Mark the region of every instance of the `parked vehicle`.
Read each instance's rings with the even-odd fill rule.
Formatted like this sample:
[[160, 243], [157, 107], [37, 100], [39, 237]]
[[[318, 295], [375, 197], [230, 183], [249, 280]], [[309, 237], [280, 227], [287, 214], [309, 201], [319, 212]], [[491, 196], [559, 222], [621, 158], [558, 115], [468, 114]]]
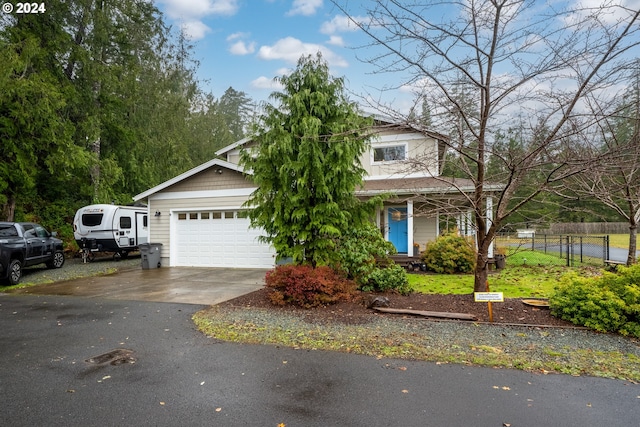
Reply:
[[64, 264], [65, 260], [62, 240], [56, 238], [57, 234], [48, 232], [45, 228], [38, 224], [25, 222], [16, 223], [12, 222], [0, 222], [0, 281], [14, 286], [21, 280], [23, 267], [46, 263], [48, 268], [61, 268]]
[[148, 242], [148, 212], [147, 207], [110, 205], [106, 204], [97, 204], [83, 207], [76, 212], [73, 223], [74, 237], [82, 251], [84, 260], [91, 260], [94, 252], [111, 252], [125, 259], [131, 251], [138, 250], [138, 245]]

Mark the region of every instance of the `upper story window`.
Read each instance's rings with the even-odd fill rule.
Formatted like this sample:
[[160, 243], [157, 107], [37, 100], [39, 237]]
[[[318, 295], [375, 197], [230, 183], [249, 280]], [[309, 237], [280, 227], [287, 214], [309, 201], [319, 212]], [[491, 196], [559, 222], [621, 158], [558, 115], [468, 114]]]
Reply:
[[390, 146], [374, 147], [374, 162], [378, 162], [401, 161], [406, 160], [406, 145], [394, 145]]

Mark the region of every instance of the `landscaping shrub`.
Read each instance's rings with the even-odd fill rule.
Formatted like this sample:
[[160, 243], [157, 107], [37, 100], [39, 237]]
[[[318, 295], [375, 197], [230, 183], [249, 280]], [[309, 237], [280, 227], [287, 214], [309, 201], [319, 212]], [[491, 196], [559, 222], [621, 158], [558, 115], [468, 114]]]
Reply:
[[423, 261], [429, 271], [451, 274], [458, 273], [469, 273], [474, 270], [476, 254], [474, 249], [465, 238], [452, 234], [446, 234], [439, 237], [434, 241], [428, 243], [422, 257]]
[[411, 291], [406, 272], [402, 267], [396, 264], [392, 264], [385, 268], [375, 268], [369, 275], [366, 283], [360, 286], [360, 289], [367, 292], [379, 292], [394, 291], [403, 294], [407, 294]]
[[347, 300], [355, 296], [356, 284], [328, 266], [322, 266], [314, 268], [307, 265], [290, 265], [280, 265], [267, 273], [265, 278], [266, 286], [271, 289], [270, 296], [272, 303], [277, 305], [294, 304], [301, 307], [310, 308], [335, 303], [341, 300]]
[[395, 254], [396, 250], [392, 243], [385, 241], [379, 229], [373, 224], [367, 224], [362, 227], [352, 229], [343, 234], [343, 235], [337, 243], [336, 248], [338, 262], [336, 268], [344, 272], [348, 278], [353, 279], [360, 285], [366, 282], [370, 274], [377, 268], [377, 260], [387, 260], [389, 254]]
[[584, 278], [572, 273], [564, 275], [555, 293], [550, 299], [550, 306], [552, 314], [562, 319], [603, 332], [616, 332], [622, 335], [631, 335], [640, 338], [640, 264], [628, 268], [620, 267], [617, 273], [604, 272], [602, 276]]
[[381, 292], [393, 290], [402, 293], [408, 293], [410, 289], [405, 271], [388, 258], [390, 254], [395, 254], [396, 250], [393, 244], [384, 239], [379, 229], [372, 223], [356, 229], [352, 229], [345, 233], [336, 245], [338, 258], [336, 268], [344, 272], [347, 278], [354, 280], [360, 289], [367, 292], [374, 291]]

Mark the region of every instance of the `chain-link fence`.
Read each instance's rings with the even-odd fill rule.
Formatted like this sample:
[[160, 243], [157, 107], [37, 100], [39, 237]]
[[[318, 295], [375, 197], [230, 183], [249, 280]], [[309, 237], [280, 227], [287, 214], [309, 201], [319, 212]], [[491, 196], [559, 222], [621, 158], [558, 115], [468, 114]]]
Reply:
[[606, 261], [610, 259], [608, 236], [591, 236], [532, 234], [526, 237], [509, 234], [499, 236], [496, 240], [497, 250], [506, 252], [507, 258], [512, 257], [525, 264], [550, 264], [571, 266], [590, 265], [604, 265]]

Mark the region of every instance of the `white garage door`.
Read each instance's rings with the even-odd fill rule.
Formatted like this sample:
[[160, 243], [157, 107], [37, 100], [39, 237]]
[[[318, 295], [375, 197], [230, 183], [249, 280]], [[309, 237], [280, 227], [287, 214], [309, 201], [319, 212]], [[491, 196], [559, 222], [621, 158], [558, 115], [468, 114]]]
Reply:
[[271, 246], [258, 241], [258, 237], [262, 234], [261, 230], [249, 228], [250, 221], [245, 216], [243, 211], [233, 210], [224, 211], [193, 211], [182, 213], [175, 213], [173, 225], [176, 231], [172, 235], [175, 241], [172, 265], [181, 266], [250, 268], [272, 268], [275, 263], [275, 252]]

